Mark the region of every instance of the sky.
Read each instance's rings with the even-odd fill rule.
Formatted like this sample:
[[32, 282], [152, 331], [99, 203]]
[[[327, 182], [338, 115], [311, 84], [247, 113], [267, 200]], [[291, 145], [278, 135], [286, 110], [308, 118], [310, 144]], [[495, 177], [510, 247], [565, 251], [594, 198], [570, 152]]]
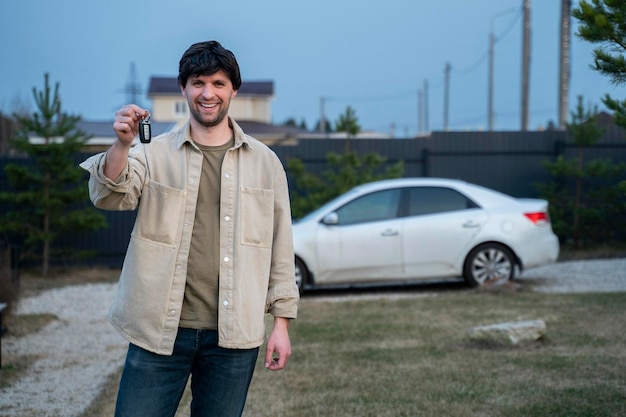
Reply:
[[[244, 81], [274, 81], [275, 96], [272, 102], [272, 123], [280, 124], [291, 118], [313, 128], [323, 113], [333, 124], [349, 105], [355, 110], [361, 129], [405, 137], [418, 134], [418, 92], [427, 84], [427, 125], [430, 131], [444, 130], [446, 109], [449, 130], [485, 130], [488, 126], [488, 52], [490, 32], [497, 38], [494, 51], [494, 129], [499, 130], [519, 130], [521, 126], [522, 66], [522, 0], [446, 0], [430, 1], [408, 0], [234, 0], [217, 2], [208, 0], [118, 0], [96, 1], [72, 0], [24, 0], [0, 2], [0, 110], [9, 114], [19, 107], [29, 106], [34, 111], [32, 88], [43, 89], [45, 73], [49, 73], [51, 82], [58, 83], [64, 111], [92, 121], [112, 121], [115, 111], [129, 100], [125, 88], [131, 81], [131, 66], [141, 89], [140, 104], [150, 106], [145, 94], [151, 76], [177, 76], [179, 58], [192, 43], [215, 39], [237, 56]], [[531, 2], [531, 18], [529, 130], [536, 130], [558, 121], [558, 72], [560, 0], [535, 0]], [[572, 20], [571, 69], [569, 107], [573, 110], [580, 95], [586, 104], [605, 110], [600, 99], [607, 93], [623, 99], [626, 91], [591, 69], [593, 45], [576, 37], [576, 21]], [[448, 102], [445, 106], [445, 65], [450, 64]]]

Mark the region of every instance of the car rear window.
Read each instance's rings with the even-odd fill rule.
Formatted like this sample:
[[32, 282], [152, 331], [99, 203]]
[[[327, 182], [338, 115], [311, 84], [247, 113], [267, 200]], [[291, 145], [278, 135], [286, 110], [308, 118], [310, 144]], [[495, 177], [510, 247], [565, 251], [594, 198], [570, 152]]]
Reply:
[[408, 204], [407, 215], [410, 216], [422, 215], [453, 211], [464, 210], [479, 207], [476, 203], [463, 194], [453, 189], [444, 187], [413, 187], [408, 190]]

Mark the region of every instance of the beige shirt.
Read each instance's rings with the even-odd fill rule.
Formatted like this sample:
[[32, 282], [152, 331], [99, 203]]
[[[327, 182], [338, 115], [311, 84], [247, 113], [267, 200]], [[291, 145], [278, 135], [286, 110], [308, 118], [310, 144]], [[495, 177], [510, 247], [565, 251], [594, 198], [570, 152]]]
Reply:
[[[89, 187], [90, 197], [96, 207], [109, 210], [138, 210], [121, 274], [117, 295], [109, 314], [110, 321], [127, 340], [145, 349], [160, 354], [172, 354], [184, 297], [188, 261], [203, 155], [190, 137], [188, 124], [181, 129], [158, 136], [149, 144], [138, 144], [131, 149], [127, 166], [118, 179], [112, 181], [103, 175], [105, 153], [94, 155], [79, 165], [90, 172]], [[295, 280], [290, 208], [286, 175], [280, 160], [268, 147], [248, 135], [231, 119], [236, 144], [226, 154], [221, 168], [219, 300], [218, 323], [219, 345], [226, 348], [250, 348], [260, 346], [265, 338], [264, 314], [269, 313], [276, 317], [296, 318], [299, 295]]]

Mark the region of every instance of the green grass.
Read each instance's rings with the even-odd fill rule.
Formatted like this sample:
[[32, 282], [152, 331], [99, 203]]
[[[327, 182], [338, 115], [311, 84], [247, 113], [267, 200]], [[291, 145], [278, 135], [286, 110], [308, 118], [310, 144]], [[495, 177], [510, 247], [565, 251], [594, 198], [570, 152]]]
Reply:
[[[527, 292], [497, 293], [467, 290], [458, 292], [444, 292], [432, 297], [392, 300], [388, 299], [335, 302], [303, 297], [298, 320], [292, 324], [293, 355], [287, 369], [279, 373], [272, 373], [259, 367], [253, 380], [245, 416], [395, 416], [611, 416], [626, 415], [626, 293], [574, 295], [552, 295]], [[543, 319], [547, 325], [546, 336], [538, 342], [513, 347], [476, 345], [465, 336], [465, 331], [473, 326], [528, 319]]]
[[[21, 337], [31, 333], [35, 333], [43, 328], [49, 323], [59, 318], [52, 314], [31, 314], [27, 315], [11, 316], [7, 319], [8, 330], [7, 334], [2, 337], [8, 336]], [[39, 358], [33, 355], [13, 355], [3, 352], [2, 357], [2, 368], [0, 368], [0, 389], [8, 386], [21, 375]]]

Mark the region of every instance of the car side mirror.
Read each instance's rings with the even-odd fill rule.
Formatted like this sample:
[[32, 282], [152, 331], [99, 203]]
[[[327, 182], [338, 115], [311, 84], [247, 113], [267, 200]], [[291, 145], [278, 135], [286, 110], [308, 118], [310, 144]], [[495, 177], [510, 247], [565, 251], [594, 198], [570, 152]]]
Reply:
[[322, 223], [326, 225], [337, 225], [339, 222], [339, 217], [337, 213], [336, 212], [332, 212], [327, 215], [322, 219]]

